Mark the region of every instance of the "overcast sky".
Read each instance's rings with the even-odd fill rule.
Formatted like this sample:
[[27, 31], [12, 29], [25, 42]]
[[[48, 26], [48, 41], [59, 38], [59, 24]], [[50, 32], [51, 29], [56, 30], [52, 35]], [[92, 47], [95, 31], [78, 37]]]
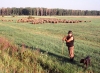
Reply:
[[78, 10], [76, 9], [81, 10], [100, 10], [100, 0], [0, 0], [0, 8], [5, 7], [19, 7], [17, 8], [22, 7], [38, 7], [53, 8], [58, 8], [69, 9], [73, 9]]

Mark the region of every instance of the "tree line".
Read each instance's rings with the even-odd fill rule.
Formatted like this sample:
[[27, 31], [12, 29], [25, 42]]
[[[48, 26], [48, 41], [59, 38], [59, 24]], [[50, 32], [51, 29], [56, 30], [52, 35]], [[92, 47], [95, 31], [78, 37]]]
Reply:
[[67, 15], [71, 16], [69, 15], [76, 16], [99, 16], [100, 15], [100, 11], [93, 10], [89, 11], [91, 10], [73, 10], [69, 9], [71, 10], [65, 9], [57, 9], [59, 8], [54, 9], [42, 8], [32, 8], [29, 7], [25, 8], [0, 8], [0, 15], [4, 16], [5, 14], [5, 16], [8, 15], [29, 15], [42, 16], [55, 16], [53, 15], [60, 16], [69, 16]]

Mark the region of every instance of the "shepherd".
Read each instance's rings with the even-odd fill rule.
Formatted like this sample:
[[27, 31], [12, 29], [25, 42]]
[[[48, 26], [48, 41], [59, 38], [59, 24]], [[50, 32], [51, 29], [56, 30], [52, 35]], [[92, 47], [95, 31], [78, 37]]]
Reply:
[[73, 32], [72, 31], [68, 31], [68, 35], [63, 37], [62, 41], [64, 42], [65, 40], [66, 44], [66, 45], [68, 48], [70, 60], [72, 62], [74, 59], [74, 39]]

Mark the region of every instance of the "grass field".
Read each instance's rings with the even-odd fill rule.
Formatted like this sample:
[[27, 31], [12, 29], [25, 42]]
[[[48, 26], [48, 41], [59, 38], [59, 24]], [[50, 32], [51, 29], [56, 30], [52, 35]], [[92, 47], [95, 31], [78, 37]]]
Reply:
[[[61, 23], [55, 24], [41, 24], [33, 25], [29, 23], [16, 23], [16, 20], [22, 18], [20, 17], [0, 17], [0, 19], [12, 19], [15, 21], [11, 22], [4, 22], [0, 21], [0, 36], [3, 37], [7, 38], [10, 41], [19, 46], [20, 46], [24, 43], [25, 45], [31, 49], [34, 49], [39, 48], [43, 53], [43, 51], [48, 52], [48, 55], [49, 59], [57, 61], [58, 66], [59, 64], [59, 69], [61, 68], [63, 72], [64, 73], [91, 73], [91, 72], [95, 73], [99, 73], [100, 71], [100, 17], [95, 17], [91, 16], [86, 17], [82, 16], [77, 17], [71, 16], [73, 17], [69, 16], [68, 17], [66, 16], [55, 16], [55, 18], [58, 18], [72, 20], [91, 20], [91, 22], [84, 23], [73, 23], [75, 24], [69, 23], [64, 24], [66, 23], [59, 24]], [[72, 30], [74, 34], [75, 40], [75, 61], [74, 63], [70, 63], [69, 60], [68, 51], [66, 45], [64, 45], [64, 53], [62, 56], [62, 48], [63, 44], [62, 40], [63, 36], [67, 35], [68, 30]], [[91, 65], [88, 69], [84, 71], [84, 68], [82, 68], [82, 64], [79, 63], [80, 59], [86, 57], [88, 54], [91, 58]], [[37, 18], [39, 18], [38, 16]]]

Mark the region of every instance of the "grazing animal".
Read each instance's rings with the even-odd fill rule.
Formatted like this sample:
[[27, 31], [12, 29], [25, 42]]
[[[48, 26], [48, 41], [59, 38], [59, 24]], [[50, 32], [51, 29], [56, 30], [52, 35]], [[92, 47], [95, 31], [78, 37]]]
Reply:
[[85, 58], [80, 60], [80, 63], [83, 63], [84, 67], [85, 65], [87, 69], [88, 65], [90, 65], [90, 57], [88, 56]]

